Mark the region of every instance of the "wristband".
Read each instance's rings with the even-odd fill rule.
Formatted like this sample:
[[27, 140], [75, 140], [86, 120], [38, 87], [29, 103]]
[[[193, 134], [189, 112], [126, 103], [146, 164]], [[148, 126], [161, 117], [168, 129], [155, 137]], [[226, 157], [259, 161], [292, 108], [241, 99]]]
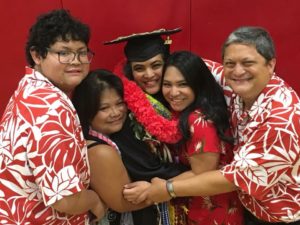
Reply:
[[171, 180], [167, 180], [166, 183], [166, 188], [168, 192], [169, 195], [173, 198], [177, 197], [176, 196], [176, 193], [175, 195], [173, 184]]

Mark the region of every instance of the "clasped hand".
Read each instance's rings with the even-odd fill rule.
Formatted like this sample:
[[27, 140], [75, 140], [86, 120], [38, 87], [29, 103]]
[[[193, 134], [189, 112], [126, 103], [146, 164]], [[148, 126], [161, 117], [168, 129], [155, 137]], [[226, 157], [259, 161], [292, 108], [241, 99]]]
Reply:
[[123, 194], [125, 199], [130, 202], [134, 204], [138, 204], [142, 202], [147, 201], [148, 204], [152, 204], [167, 201], [171, 199], [171, 198], [166, 189], [166, 180], [165, 180], [158, 178], [152, 178], [151, 183], [144, 181], [139, 181], [128, 184], [127, 183], [124, 187]]

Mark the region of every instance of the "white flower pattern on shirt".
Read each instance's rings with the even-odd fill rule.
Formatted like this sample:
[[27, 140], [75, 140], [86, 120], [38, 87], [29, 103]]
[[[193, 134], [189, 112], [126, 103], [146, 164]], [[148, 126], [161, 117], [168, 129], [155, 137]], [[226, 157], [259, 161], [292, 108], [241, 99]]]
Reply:
[[232, 114], [232, 121], [233, 133], [238, 141], [234, 150], [235, 154], [233, 162], [225, 167], [221, 171], [225, 177], [235, 183], [241, 190], [239, 196], [244, 206], [255, 215], [262, 220], [273, 222], [291, 222], [300, 220], [300, 172], [299, 168], [300, 162], [300, 142], [299, 138], [300, 130], [300, 103], [299, 98], [293, 89], [280, 78], [274, 74], [271, 79], [249, 111], [243, 112], [240, 97], [232, 93], [226, 85], [222, 70], [220, 65], [208, 61], [206, 62], [213, 72], [216, 66], [218, 72], [213, 74], [219, 83], [224, 89], [229, 104], [229, 108]]
[[7, 224], [80, 224], [88, 224], [88, 219], [86, 214], [71, 216], [56, 211], [50, 206], [62, 198], [73, 194], [87, 188], [89, 183], [89, 169], [87, 159], [87, 151], [80, 124], [75, 110], [69, 98], [42, 75], [33, 69], [27, 68], [26, 74], [20, 82], [18, 88], [10, 100], [3, 115], [0, 126], [0, 224]]

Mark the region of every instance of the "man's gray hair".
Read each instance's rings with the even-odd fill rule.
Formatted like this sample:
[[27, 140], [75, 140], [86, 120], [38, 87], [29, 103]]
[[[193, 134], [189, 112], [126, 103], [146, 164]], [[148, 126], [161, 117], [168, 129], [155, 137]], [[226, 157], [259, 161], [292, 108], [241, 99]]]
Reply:
[[255, 46], [257, 52], [265, 58], [267, 62], [274, 58], [275, 58], [275, 49], [273, 41], [270, 35], [264, 28], [260, 27], [245, 26], [237, 29], [230, 34], [227, 39], [223, 45], [222, 50], [222, 59], [224, 59], [224, 53], [226, 48], [231, 44], [240, 44], [251, 45]]

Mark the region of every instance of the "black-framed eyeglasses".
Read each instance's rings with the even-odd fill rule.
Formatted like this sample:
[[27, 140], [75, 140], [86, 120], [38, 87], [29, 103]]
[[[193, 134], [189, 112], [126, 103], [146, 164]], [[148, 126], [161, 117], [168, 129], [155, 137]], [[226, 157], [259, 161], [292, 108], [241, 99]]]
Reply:
[[68, 64], [74, 61], [77, 55], [77, 57], [78, 61], [83, 64], [88, 64], [92, 61], [94, 54], [92, 51], [88, 50], [83, 50], [76, 52], [65, 50], [58, 51], [48, 48], [47, 47], [47, 51], [51, 53], [54, 53], [58, 55], [58, 61], [63, 64]]

